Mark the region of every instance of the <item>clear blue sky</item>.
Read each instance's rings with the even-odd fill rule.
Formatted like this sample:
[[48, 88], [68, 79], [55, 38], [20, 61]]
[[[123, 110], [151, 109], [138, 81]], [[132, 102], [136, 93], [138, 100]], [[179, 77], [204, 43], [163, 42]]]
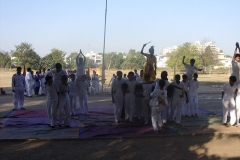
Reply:
[[[106, 39], [106, 52], [127, 52], [131, 49], [141, 50], [142, 45], [147, 42], [152, 41], [151, 45], [155, 46], [156, 55], [159, 51], [159, 48], [164, 48], [175, 45], [180, 45], [186, 42], [193, 42], [206, 39], [213, 41], [227, 54], [232, 55], [236, 41], [240, 41], [240, 0], [200, 0], [196, 1], [190, 0], [108, 0], [107, 30]], [[36, 52], [41, 56], [48, 54], [53, 47], [69, 53], [77, 51], [81, 48], [85, 53], [89, 51], [102, 52], [103, 44], [104, 19], [105, 7], [105, 0], [0, 0], [0, 50], [8, 51], [15, 50], [14, 46], [23, 42], [27, 42], [32, 44]]]

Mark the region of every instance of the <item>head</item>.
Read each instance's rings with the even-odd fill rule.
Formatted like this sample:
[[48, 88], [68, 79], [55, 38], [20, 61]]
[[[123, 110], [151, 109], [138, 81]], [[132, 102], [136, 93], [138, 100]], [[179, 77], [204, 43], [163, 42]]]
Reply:
[[148, 82], [150, 81], [150, 75], [149, 74], [145, 74], [144, 77], [145, 81]]
[[240, 62], [240, 53], [237, 53], [235, 56], [235, 60], [238, 62]]
[[36, 71], [37, 76], [39, 73], [39, 71]]
[[143, 70], [141, 70], [140, 73], [140, 77], [144, 76], [143, 75]]
[[52, 76], [46, 76], [45, 79], [46, 83], [45, 81], [45, 84], [50, 85], [54, 82], [53, 81]]
[[167, 80], [168, 73], [166, 72], [168, 71], [162, 71], [161, 74], [161, 79], [163, 80]]
[[160, 81], [159, 79], [159, 85], [160, 89], [163, 89], [165, 85], [166, 81], [165, 83], [165, 80], [161, 79]]
[[59, 72], [62, 70], [62, 65], [60, 63], [56, 63], [55, 68], [56, 66], [56, 71]]
[[96, 72], [97, 71], [93, 70], [93, 74], [96, 74]]
[[71, 74], [70, 77], [71, 80], [74, 81], [75, 81], [75, 74]]
[[191, 59], [190, 62], [190, 64], [192, 67], [195, 63], [195, 59]]
[[230, 76], [229, 79], [229, 83], [232, 87], [236, 81], [237, 80], [235, 76]]
[[27, 72], [31, 72], [31, 68], [27, 68]]
[[86, 75], [89, 75], [89, 71], [86, 71]]
[[175, 74], [175, 79], [176, 81], [180, 81], [180, 75], [178, 73], [176, 76]]
[[128, 74], [128, 78], [131, 82], [134, 78], [134, 72], [129, 72]]
[[17, 67], [17, 74], [21, 74], [21, 70], [22, 68], [21, 67]]
[[185, 73], [184, 75], [182, 75], [183, 82], [186, 82], [188, 77]]
[[42, 71], [45, 72], [46, 70], [46, 68], [43, 68]]
[[67, 75], [62, 75], [61, 82], [62, 80], [62, 84], [67, 84], [68, 79]]
[[81, 63], [83, 63], [83, 58], [81, 57], [79, 57], [79, 63], [83, 64]]
[[126, 78], [126, 74], [124, 74], [124, 78]]
[[50, 69], [47, 69], [47, 71], [50, 71]]
[[134, 73], [137, 73], [137, 70], [135, 68]]
[[122, 72], [121, 71], [117, 71], [116, 75], [117, 73], [117, 78], [120, 79], [122, 78]]
[[81, 79], [82, 81], [86, 81], [87, 77], [85, 74], [83, 75], [82, 75]]
[[154, 53], [154, 46], [151, 46], [149, 50], [150, 55], [153, 55]]
[[197, 81], [198, 76], [197, 72], [196, 74], [195, 72], [193, 76], [195, 81], [196, 79]]

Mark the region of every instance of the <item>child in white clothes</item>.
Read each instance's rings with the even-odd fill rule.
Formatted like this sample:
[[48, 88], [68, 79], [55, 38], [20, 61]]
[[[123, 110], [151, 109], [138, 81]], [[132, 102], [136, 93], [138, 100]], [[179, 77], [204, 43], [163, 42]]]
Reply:
[[[65, 112], [64, 126], [66, 127], [70, 127], [70, 117], [69, 100], [69, 95], [70, 87], [67, 82], [68, 80], [68, 79], [67, 75], [63, 75], [62, 78], [62, 84], [59, 85], [59, 97], [58, 101], [59, 113], [59, 126], [62, 126], [62, 122], [63, 116]], [[64, 109], [64, 112], [63, 111]]]
[[185, 87], [186, 91], [185, 93], [188, 95], [184, 95], [182, 106], [182, 116], [191, 116], [190, 111], [190, 105], [187, 100], [189, 100], [188, 94], [189, 96], [188, 90], [189, 86], [189, 82], [186, 74], [184, 74], [183, 76], [182, 74], [182, 79], [181, 83], [183, 83]]
[[51, 121], [50, 126], [53, 128], [55, 128], [56, 119], [57, 115], [58, 96], [59, 89], [57, 85], [53, 83], [53, 81], [52, 76], [46, 76], [45, 79], [45, 86], [47, 98], [46, 103], [47, 113], [50, 120]]
[[198, 74], [196, 73], [194, 73], [194, 79], [190, 80], [189, 83], [189, 91], [190, 107], [190, 114], [193, 116], [197, 116], [198, 112], [198, 93], [197, 91], [199, 87], [199, 81], [197, 80], [198, 76]]
[[151, 111], [151, 115], [153, 130], [157, 132], [159, 131], [157, 130], [161, 130], [162, 124], [162, 119], [161, 117], [162, 113], [161, 113], [164, 108], [168, 106], [167, 95], [167, 93], [165, 89], [164, 88], [165, 84], [165, 80], [159, 80], [159, 84], [160, 89], [156, 89], [149, 95], [153, 98], [150, 101]]
[[238, 86], [234, 85], [237, 79], [235, 76], [230, 76], [229, 79], [229, 83], [224, 84], [222, 90], [222, 100], [223, 118], [223, 122], [222, 120], [223, 125], [227, 125], [227, 117], [229, 111], [230, 113], [230, 123], [231, 125], [235, 125], [236, 120], [236, 116], [235, 99], [235, 94], [237, 91], [237, 87]]
[[89, 86], [87, 82], [86, 81], [87, 76], [85, 75], [83, 75], [79, 78], [81, 79], [77, 81], [77, 90], [79, 97], [79, 101], [81, 114], [89, 115], [88, 110], [88, 98]]
[[200, 71], [204, 70], [202, 69], [197, 68], [194, 64], [195, 64], [195, 59], [190, 59], [190, 64], [187, 64], [183, 61], [185, 60], [185, 56], [183, 56], [183, 58], [182, 62], [184, 65], [186, 69], [186, 73], [188, 77], [188, 80], [191, 80], [195, 70]]
[[[80, 51], [77, 57], [76, 58], [77, 70], [76, 77], [77, 75], [77, 80], [81, 79], [81, 76], [85, 74], [85, 66], [86, 58], [82, 52], [80, 48]], [[80, 57], [81, 54], [83, 57]]]
[[70, 77], [71, 80], [68, 82], [68, 84], [70, 87], [69, 95], [70, 101], [70, 109], [71, 115], [75, 116], [76, 114], [76, 96], [77, 86], [77, 82], [75, 80], [75, 74], [71, 74]]

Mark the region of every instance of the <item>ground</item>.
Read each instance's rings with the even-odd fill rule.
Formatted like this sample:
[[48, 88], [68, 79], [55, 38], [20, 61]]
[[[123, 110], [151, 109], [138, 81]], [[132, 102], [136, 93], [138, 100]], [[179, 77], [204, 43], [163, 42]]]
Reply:
[[[201, 87], [199, 91], [199, 105], [202, 110], [207, 112], [207, 114], [202, 114], [197, 118], [182, 118], [183, 126], [178, 130], [179, 134], [156, 135], [132, 136], [108, 138], [107, 136], [103, 137], [77, 138], [70, 137], [66, 138], [58, 138], [60, 134], [53, 135], [57, 138], [46, 138], [51, 135], [46, 134], [44, 138], [35, 138], [39, 132], [26, 133], [28, 128], [21, 127], [15, 128], [13, 127], [0, 129], [0, 159], [78, 159], [82, 158], [87, 159], [175, 159], [240, 159], [239, 147], [240, 137], [240, 127], [225, 126], [221, 125], [221, 96], [221, 90], [219, 86], [228, 81], [228, 74], [219, 75], [215, 75], [199, 75], [199, 79]], [[110, 98], [109, 94], [90, 96], [89, 99], [90, 108], [94, 108], [95, 106], [99, 106], [99, 111], [103, 111], [106, 109], [112, 109]], [[6, 88], [7, 96], [0, 96], [0, 117], [2, 117], [12, 109], [12, 99], [10, 90]], [[45, 109], [45, 97], [37, 97], [32, 99], [26, 99], [25, 104], [27, 110], [34, 110]], [[0, 86], [6, 87], [10, 87], [11, 76], [15, 72], [5, 72], [0, 78]], [[108, 72], [107, 79], [109, 79], [114, 71]], [[77, 128], [65, 129], [70, 132], [74, 132]], [[11, 135], [16, 138], [3, 138]], [[14, 129], [18, 129], [17, 133], [11, 132]], [[21, 137], [29, 134], [29, 137], [21, 138]], [[1, 118], [2, 124], [6, 118]], [[47, 126], [40, 130], [48, 129]], [[173, 126], [169, 125], [166, 127], [170, 128]], [[7, 128], [10, 132], [5, 132]]]

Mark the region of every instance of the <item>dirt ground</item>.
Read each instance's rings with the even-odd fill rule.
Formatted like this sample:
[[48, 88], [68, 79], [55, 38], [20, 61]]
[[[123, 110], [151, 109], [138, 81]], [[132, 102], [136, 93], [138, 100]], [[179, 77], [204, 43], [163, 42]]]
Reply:
[[[118, 138], [102, 138], [80, 139], [54, 139], [36, 140], [32, 139], [14, 140], [0, 140], [0, 156], [2, 160], [9, 159], [52, 159], [112, 159], [171, 159], [169, 160], [187, 159], [191, 160], [196, 159], [240, 159], [240, 152], [239, 148], [240, 140], [240, 134], [237, 132], [229, 132], [221, 133], [214, 130], [213, 131], [205, 134], [195, 134], [171, 136], [148, 136], [140, 137]], [[199, 98], [199, 104], [205, 107], [204, 108], [212, 111], [219, 110], [220, 102], [218, 92], [212, 94], [208, 93]], [[200, 84], [210, 86], [217, 84], [222, 84], [227, 81], [229, 75], [225, 74], [221, 75], [199, 75]], [[11, 77], [14, 72], [4, 72], [0, 78], [0, 86], [6, 87], [10, 87], [11, 83]], [[11, 102], [6, 103], [2, 100], [0, 103], [0, 112], [5, 113], [11, 109]], [[31, 108], [38, 108], [39, 101], [31, 102]], [[117, 71], [111, 71], [107, 73], [106, 79], [110, 79], [112, 74]]]

